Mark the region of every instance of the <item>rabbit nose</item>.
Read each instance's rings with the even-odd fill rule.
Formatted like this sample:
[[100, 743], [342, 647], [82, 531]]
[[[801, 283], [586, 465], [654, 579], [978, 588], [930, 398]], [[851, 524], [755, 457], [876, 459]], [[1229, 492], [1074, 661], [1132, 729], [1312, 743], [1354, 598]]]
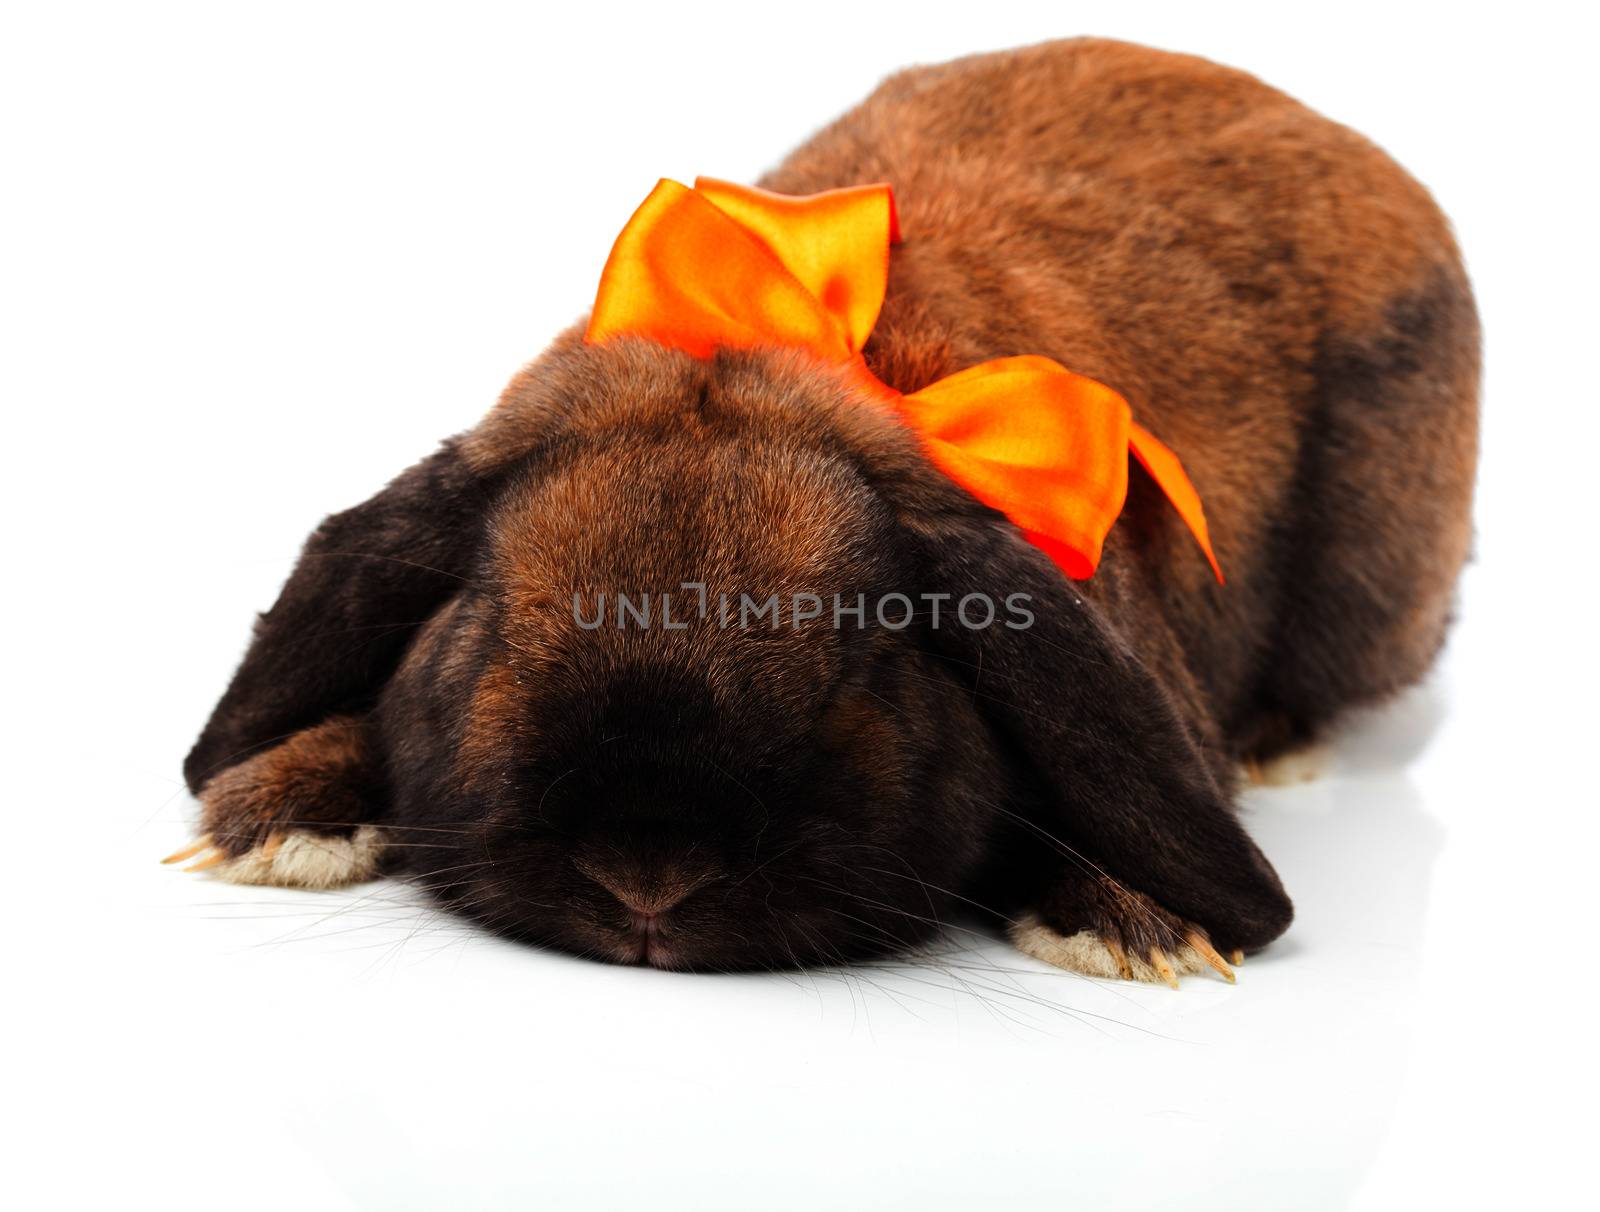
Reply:
[[579, 871], [607, 891], [637, 919], [652, 919], [664, 914], [715, 877], [715, 872], [710, 866], [691, 866], [675, 861], [649, 863], [637, 861], [603, 862], [586, 856], [573, 859]]
[[603, 875], [591, 876], [637, 917], [650, 918], [665, 913], [682, 900], [693, 890], [693, 885], [687, 882], [674, 882], [645, 886]]

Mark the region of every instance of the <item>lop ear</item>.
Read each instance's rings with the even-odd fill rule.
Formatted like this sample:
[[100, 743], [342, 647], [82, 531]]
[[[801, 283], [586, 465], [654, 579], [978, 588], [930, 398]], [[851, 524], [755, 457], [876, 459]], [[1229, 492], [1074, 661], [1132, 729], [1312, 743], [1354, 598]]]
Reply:
[[981, 631], [954, 623], [927, 632], [934, 653], [964, 668], [982, 711], [1029, 761], [1054, 800], [1040, 827], [1078, 852], [1074, 861], [1087, 876], [1096, 866], [1233, 947], [1255, 948], [1285, 931], [1293, 912], [1276, 873], [1239, 824], [1225, 792], [1167, 690], [1102, 612], [1004, 519], [988, 511], [934, 513], [910, 523], [925, 560], [931, 592], [986, 595], [999, 605], [1011, 594], [1026, 593], [1033, 623], [1016, 629], [999, 620]]
[[466, 580], [491, 487], [467, 467], [457, 438], [409, 469], [366, 503], [327, 518], [308, 539], [296, 566], [273, 607], [258, 619], [246, 656], [184, 764], [184, 779], [196, 793], [210, 777], [247, 757], [257, 749], [338, 713], [363, 711], [393, 671], [412, 635]]

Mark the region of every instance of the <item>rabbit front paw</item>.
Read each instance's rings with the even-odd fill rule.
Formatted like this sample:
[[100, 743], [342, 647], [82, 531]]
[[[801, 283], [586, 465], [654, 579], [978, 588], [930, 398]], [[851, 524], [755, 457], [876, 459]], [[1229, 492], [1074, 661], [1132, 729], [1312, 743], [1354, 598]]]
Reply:
[[366, 725], [360, 720], [337, 718], [294, 735], [278, 745], [225, 770], [208, 780], [199, 792], [202, 810], [200, 839], [162, 861], [171, 863], [194, 859], [187, 871], [205, 871], [228, 882], [326, 889], [367, 880], [377, 875], [385, 848], [385, 831], [371, 820], [382, 794], [375, 777]]
[[[1073, 881], [1069, 888], [1053, 890], [1040, 907], [1019, 916], [1010, 925], [1008, 935], [1019, 950], [1048, 964], [1090, 976], [1164, 983], [1178, 989], [1180, 975], [1196, 974], [1210, 969], [1231, 983], [1236, 979], [1228, 959], [1224, 959], [1203, 929], [1170, 913], [1149, 898], [1104, 874]], [[1242, 952], [1234, 951], [1229, 958], [1235, 966], [1242, 961]]]

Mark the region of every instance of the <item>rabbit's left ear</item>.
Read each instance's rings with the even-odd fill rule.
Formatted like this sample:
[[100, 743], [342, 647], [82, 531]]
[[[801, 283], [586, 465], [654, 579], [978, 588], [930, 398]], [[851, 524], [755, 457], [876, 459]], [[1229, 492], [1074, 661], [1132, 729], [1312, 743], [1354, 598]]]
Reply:
[[[940, 626], [925, 633], [932, 653], [962, 668], [982, 711], [1001, 734], [1012, 739], [1052, 794], [1051, 814], [1038, 823], [1042, 830], [1078, 851], [1086, 872], [1097, 867], [1207, 930], [1219, 946], [1247, 948], [1262, 946], [1287, 929], [1293, 909], [1275, 872], [1239, 824], [1231, 804], [1166, 690], [1100, 610], [1008, 521], [974, 503], [972, 508], [902, 517], [920, 553], [929, 591], [952, 594], [952, 606], [968, 594], [985, 595], [998, 607], [994, 623], [981, 629], [963, 626], [948, 607]], [[1008, 616], [1004, 603], [1013, 594], [1027, 594], [1028, 625], [1021, 609]]]
[[472, 472], [457, 440], [447, 442], [431, 456], [407, 470], [369, 501], [326, 519], [307, 541], [296, 566], [271, 610], [259, 617], [246, 656], [184, 764], [185, 781], [195, 793], [215, 774], [248, 758], [260, 748], [339, 713], [359, 713], [372, 703], [419, 626], [465, 585], [491, 493], [485, 478]]

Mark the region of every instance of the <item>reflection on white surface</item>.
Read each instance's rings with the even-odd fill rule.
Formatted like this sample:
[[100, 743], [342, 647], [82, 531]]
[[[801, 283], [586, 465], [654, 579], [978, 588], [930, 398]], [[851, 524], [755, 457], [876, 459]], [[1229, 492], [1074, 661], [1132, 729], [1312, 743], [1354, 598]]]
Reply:
[[1303, 787], [1249, 792], [1245, 814], [1298, 903], [1292, 933], [1243, 967], [1236, 987], [1208, 977], [1186, 977], [1181, 991], [1076, 977], [1026, 959], [978, 923], [960, 922], [926, 955], [832, 971], [718, 977], [605, 966], [504, 943], [428, 908], [405, 886], [385, 882], [331, 895], [233, 887], [154, 866], [188, 807], [181, 797], [108, 853], [101, 898], [141, 998], [139, 1040], [106, 1035], [98, 1046], [154, 1058], [143, 1078], [102, 1092], [97, 1114], [137, 1123], [151, 1104], [171, 1119], [158, 1130], [228, 1157], [244, 1133], [270, 1141], [275, 1182], [363, 1207], [631, 1206], [645, 1188], [659, 1207], [819, 1206], [847, 1191], [880, 1206], [1031, 1206], [1043, 1190], [1140, 1206], [1148, 1181], [1151, 1207], [1166, 1202], [1179, 1181], [1188, 1207], [1268, 1207], [1286, 1174], [1318, 1176], [1297, 1207], [1345, 1207], [1381, 1143], [1408, 1053], [1409, 1007], [1439, 830], [1393, 756], [1420, 746], [1437, 711], [1425, 693], [1364, 722], [1343, 739], [1333, 778]]

